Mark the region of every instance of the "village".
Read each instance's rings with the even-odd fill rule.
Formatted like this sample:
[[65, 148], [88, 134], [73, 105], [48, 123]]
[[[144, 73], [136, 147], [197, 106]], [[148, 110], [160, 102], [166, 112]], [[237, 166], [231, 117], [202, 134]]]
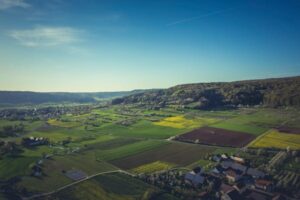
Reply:
[[51, 118], [55, 118], [61, 116], [65, 114], [82, 114], [90, 112], [93, 107], [93, 106], [89, 105], [67, 106], [68, 105], [58, 106], [52, 106], [48, 105], [43, 107], [42, 106], [38, 107], [30, 106], [27, 108], [20, 109], [10, 108], [1, 109], [0, 112], [0, 117], [1, 119], [14, 120], [19, 120], [21, 121], [30, 120], [34, 121], [39, 120], [46, 120]]
[[[294, 199], [287, 196], [286, 193], [281, 193], [280, 186], [276, 180], [269, 174], [259, 169], [251, 167], [251, 163], [243, 158], [236, 156], [230, 156], [226, 154], [218, 154], [210, 156], [210, 160], [215, 163], [215, 167], [206, 172], [202, 166], [195, 167], [192, 171], [185, 171], [188, 169], [182, 168], [183, 169], [178, 168], [147, 175], [143, 174], [139, 175], [139, 178], [146, 182], [161, 188], [182, 199], [210, 199], [233, 200], [239, 200], [243, 199], [250, 200], [277, 200]], [[280, 152], [274, 156], [277, 160], [278, 154], [283, 154]]]

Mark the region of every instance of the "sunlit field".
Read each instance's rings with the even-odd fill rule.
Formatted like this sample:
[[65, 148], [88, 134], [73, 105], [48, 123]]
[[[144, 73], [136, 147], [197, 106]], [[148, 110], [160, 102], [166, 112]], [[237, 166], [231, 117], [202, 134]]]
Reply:
[[184, 116], [180, 115], [178, 116], [168, 117], [161, 120], [162, 121], [154, 122], [155, 125], [170, 127], [179, 129], [183, 129], [186, 128], [191, 129], [199, 127], [204, 126], [217, 122], [219, 120], [212, 118], [200, 118], [188, 119]]
[[131, 170], [132, 171], [135, 173], [139, 173], [137, 174], [144, 173], [149, 173], [165, 170], [169, 169], [175, 166], [174, 164], [160, 161], [156, 161], [148, 164], [142, 165], [138, 167]]
[[276, 130], [272, 129], [256, 139], [256, 140], [252, 142], [249, 146], [255, 148], [272, 148], [285, 149], [289, 148], [290, 149], [299, 150], [300, 148], [300, 134], [283, 133]]

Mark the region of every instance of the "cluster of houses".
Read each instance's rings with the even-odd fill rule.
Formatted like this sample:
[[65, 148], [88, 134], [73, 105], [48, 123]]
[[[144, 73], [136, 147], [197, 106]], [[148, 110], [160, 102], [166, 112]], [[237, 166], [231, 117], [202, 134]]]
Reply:
[[31, 137], [33, 136], [29, 137], [22, 138], [22, 145], [28, 147], [32, 147], [41, 145], [45, 145], [49, 144], [49, 140], [47, 138], [41, 137]]
[[214, 155], [211, 159], [218, 163], [209, 173], [204, 173], [200, 166], [191, 171], [185, 174], [184, 178], [187, 183], [189, 183], [195, 187], [200, 187], [206, 184], [210, 181], [213, 180], [217, 186], [216, 196], [222, 200], [238, 200], [242, 199], [251, 200], [271, 200], [288, 199], [282, 195], [273, 193], [274, 189], [274, 185], [272, 180], [268, 178], [267, 174], [257, 169], [247, 166], [244, 159], [239, 157], [231, 156], [230, 157], [224, 154], [222, 155]]
[[6, 109], [0, 110], [0, 117], [1, 119], [20, 120], [25, 120], [29, 119], [36, 120], [46, 120], [52, 118], [56, 118], [62, 115], [67, 114], [75, 114], [73, 115], [89, 113], [91, 111], [92, 107], [91, 105], [83, 105], [81, 106], [59, 106], [53, 107], [55, 106], [49, 107], [34, 108], [26, 109]]

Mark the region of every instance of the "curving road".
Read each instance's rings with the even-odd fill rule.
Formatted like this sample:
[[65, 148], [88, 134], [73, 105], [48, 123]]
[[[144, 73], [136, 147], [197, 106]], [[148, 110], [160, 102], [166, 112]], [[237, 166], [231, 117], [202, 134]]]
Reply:
[[102, 172], [88, 176], [82, 179], [71, 183], [67, 185], [61, 187], [53, 191], [45, 193], [38, 194], [28, 197], [24, 197], [21, 199], [25, 200], [29, 200], [37, 198], [46, 196], [51, 195], [67, 188], [82, 182], [90, 179], [97, 176], [105, 174], [117, 173], [121, 173], [126, 174], [130, 176], [135, 176], [135, 175], [126, 171], [122, 170], [114, 170], [110, 171]]

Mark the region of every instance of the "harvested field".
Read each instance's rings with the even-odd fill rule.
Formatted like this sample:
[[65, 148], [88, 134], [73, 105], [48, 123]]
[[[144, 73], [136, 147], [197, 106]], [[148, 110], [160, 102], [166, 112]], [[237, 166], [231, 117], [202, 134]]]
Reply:
[[299, 134], [300, 136], [300, 128], [289, 127], [285, 126], [282, 126], [276, 129], [281, 133], [292, 134]]
[[225, 130], [225, 129], [216, 128], [208, 127], [203, 127], [198, 129], [197, 129], [181, 135], [177, 138], [177, 140], [187, 142], [193, 142], [203, 144], [219, 146], [240, 147], [242, 147], [246, 145], [254, 139], [255, 139], [255, 136], [253, 135], [242, 132]]
[[112, 161], [111, 163], [123, 169], [130, 169], [135, 168], [139, 166], [151, 163], [156, 161], [160, 161], [169, 163], [173, 163], [179, 166], [185, 166], [205, 157], [207, 155], [215, 151], [215, 147], [210, 147], [198, 145], [182, 143], [174, 143], [165, 145], [149, 151], [144, 152], [131, 156], [125, 158]]

